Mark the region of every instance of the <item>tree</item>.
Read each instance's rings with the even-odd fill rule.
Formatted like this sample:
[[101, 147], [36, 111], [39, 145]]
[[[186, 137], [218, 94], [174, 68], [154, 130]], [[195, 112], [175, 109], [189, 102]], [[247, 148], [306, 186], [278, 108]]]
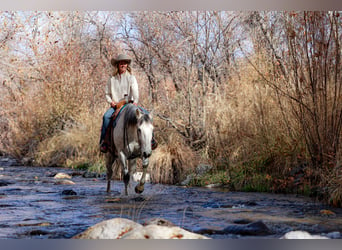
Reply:
[[285, 116], [293, 115], [300, 126], [310, 157], [312, 166], [315, 170], [314, 179], [320, 179], [319, 174], [322, 169], [330, 171], [336, 165], [337, 157], [341, 150], [342, 108], [341, 50], [341, 18], [339, 12], [304, 12], [251, 13], [248, 23], [253, 24], [252, 30], [258, 34], [259, 44], [266, 43], [265, 52], [269, 54], [269, 59], [272, 64], [272, 74], [266, 75], [255, 63], [251, 62], [259, 73], [263, 80], [279, 94], [287, 98], [291, 106], [291, 113]]

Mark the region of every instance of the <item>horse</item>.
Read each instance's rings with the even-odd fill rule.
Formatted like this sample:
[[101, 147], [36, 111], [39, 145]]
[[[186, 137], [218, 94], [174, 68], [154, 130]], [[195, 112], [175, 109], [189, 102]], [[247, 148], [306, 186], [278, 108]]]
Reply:
[[152, 153], [151, 143], [153, 134], [153, 124], [152, 120], [153, 116], [152, 113], [142, 112], [140, 108], [132, 103], [127, 103], [122, 109], [115, 122], [116, 124], [111, 133], [111, 142], [112, 148], [111, 152], [108, 152], [106, 156], [107, 180], [107, 193], [109, 193], [111, 189], [111, 181], [113, 174], [113, 164], [115, 160], [118, 160], [122, 170], [125, 187], [125, 195], [129, 195], [127, 189], [133, 179], [132, 177], [136, 169], [136, 164], [138, 156], [142, 159], [143, 173], [139, 182], [135, 188], [135, 192], [139, 194], [143, 192], [145, 181], [147, 168], [149, 164], [149, 158]]

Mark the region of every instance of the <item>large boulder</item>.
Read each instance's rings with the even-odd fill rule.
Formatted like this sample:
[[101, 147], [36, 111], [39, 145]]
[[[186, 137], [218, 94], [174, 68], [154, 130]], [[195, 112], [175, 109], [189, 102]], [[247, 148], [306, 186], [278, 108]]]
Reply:
[[75, 239], [118, 239], [122, 238], [122, 236], [128, 232], [132, 231], [134, 229], [142, 228], [143, 226], [133, 221], [127, 219], [121, 218], [114, 218], [116, 219], [112, 219], [101, 222], [90, 227], [83, 232], [73, 237]]
[[[187, 231], [179, 227], [173, 226], [172, 227], [172, 223], [161, 223], [169, 226], [159, 225], [159, 223], [154, 222], [145, 226], [130, 220], [122, 218], [116, 218], [101, 222], [92, 226], [81, 233], [73, 237], [75, 239], [209, 239], [207, 237]], [[160, 219], [156, 220], [160, 222]]]
[[175, 227], [169, 227], [157, 225], [148, 225], [141, 228], [137, 228], [129, 232], [121, 237], [124, 239], [208, 239], [208, 238], [202, 235], [193, 233], [185, 230], [179, 227], [173, 226]]

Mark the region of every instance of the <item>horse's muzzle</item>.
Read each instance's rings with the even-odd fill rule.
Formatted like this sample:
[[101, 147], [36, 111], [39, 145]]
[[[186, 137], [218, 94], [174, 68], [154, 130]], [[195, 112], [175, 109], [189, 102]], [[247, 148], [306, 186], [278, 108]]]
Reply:
[[151, 156], [151, 152], [143, 152], [143, 158], [149, 158]]

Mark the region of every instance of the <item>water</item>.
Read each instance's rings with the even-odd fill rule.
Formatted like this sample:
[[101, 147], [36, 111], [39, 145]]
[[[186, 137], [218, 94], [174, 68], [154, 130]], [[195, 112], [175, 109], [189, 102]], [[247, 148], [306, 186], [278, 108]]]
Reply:
[[[191, 188], [146, 183], [143, 195], [136, 195], [131, 189], [131, 194], [127, 197], [122, 194], [124, 186], [121, 181], [114, 181], [112, 185], [112, 191], [109, 195], [105, 192], [106, 186], [105, 176], [94, 178], [84, 178], [81, 172], [68, 169], [15, 166], [6, 159], [1, 159], [0, 166], [0, 239], [46, 239], [69, 238], [83, 231], [90, 226], [107, 219], [119, 217], [127, 218], [142, 223], [152, 218], [162, 218], [170, 221], [174, 224], [190, 231], [200, 232], [207, 228], [206, 235], [212, 238], [278, 238], [288, 231], [299, 230], [304, 230], [314, 234], [323, 234], [342, 231], [342, 210], [329, 207], [305, 197], [290, 195], [255, 193], [227, 192], [227, 190], [198, 188]], [[265, 235], [243, 235], [231, 233], [216, 233], [211, 231], [221, 230], [229, 226], [249, 224], [256, 221], [261, 221], [273, 232]], [[66, 173], [72, 176], [72, 180], [76, 185], [56, 184], [57, 180], [52, 177], [58, 173]], [[329, 214], [321, 212], [329, 209]]]

